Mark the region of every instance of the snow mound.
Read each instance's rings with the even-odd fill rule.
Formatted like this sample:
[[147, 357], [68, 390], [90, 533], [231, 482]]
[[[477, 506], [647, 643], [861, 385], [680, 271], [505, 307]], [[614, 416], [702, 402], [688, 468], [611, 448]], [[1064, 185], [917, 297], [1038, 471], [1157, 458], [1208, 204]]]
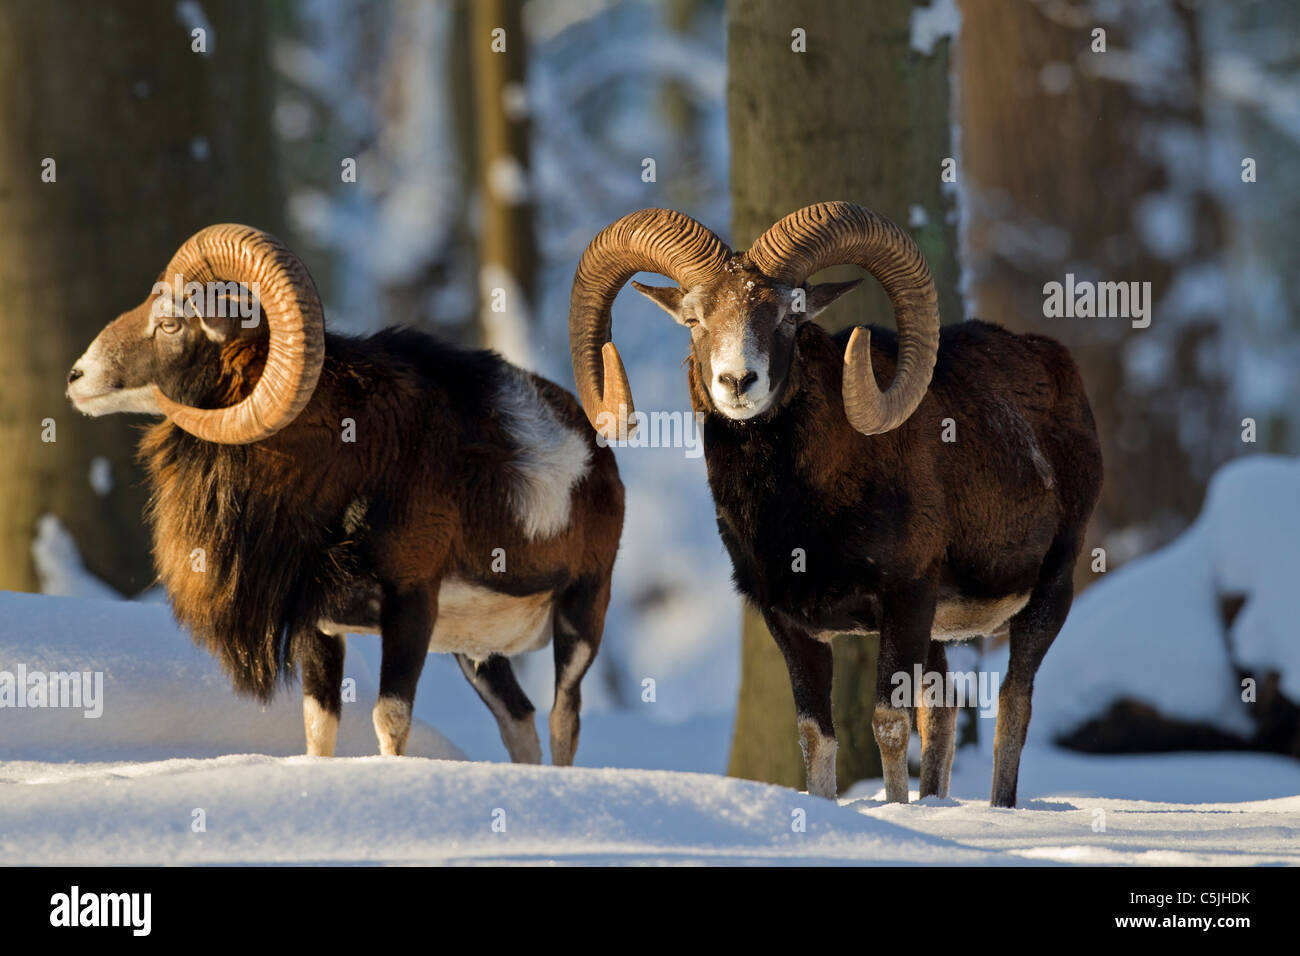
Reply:
[[[1207, 724], [1248, 738], [1254, 731], [1248, 704], [1243, 702], [1237, 666], [1259, 674], [1274, 669], [1282, 675], [1282, 690], [1293, 700], [1300, 700], [1300, 638], [1294, 624], [1300, 617], [1300, 592], [1294, 587], [1295, 569], [1300, 562], [1300, 460], [1260, 454], [1226, 464], [1211, 481], [1202, 515], [1184, 534], [1168, 546], [1107, 575], [1080, 596], [1036, 677], [1031, 737], [1062, 738], [1124, 697], [1147, 702], [1168, 717]], [[1237, 595], [1247, 598], [1245, 605], [1225, 636], [1219, 598]], [[1003, 647], [987, 666], [1004, 674], [1007, 650]]]
[[727, 778], [677, 772], [540, 767], [376, 757], [343, 759], [230, 756], [208, 761], [181, 760], [129, 765], [8, 765], [0, 770], [0, 860], [6, 864], [369, 863], [647, 863], [852, 863], [995, 863], [994, 856], [782, 788]]
[[[305, 752], [301, 696], [293, 687], [284, 689], [268, 707], [235, 693], [218, 664], [178, 628], [166, 606], [0, 592], [0, 687], [6, 674], [102, 673], [102, 715], [88, 718], [83, 707], [0, 707], [0, 760], [152, 760], [251, 752], [287, 756]], [[344, 703], [337, 752], [343, 756], [362, 756], [378, 752], [369, 712], [378, 693], [375, 680], [359, 655], [349, 654], [344, 676], [355, 680], [355, 703]], [[413, 725], [407, 752], [426, 757], [464, 759], [462, 752], [431, 726], [417, 719]]]
[[1219, 594], [1245, 596], [1247, 600], [1228, 633], [1233, 659], [1242, 668], [1256, 674], [1276, 670], [1281, 676], [1281, 691], [1293, 701], [1300, 702], [1300, 595], [1295, 586], [1297, 568], [1300, 564], [1300, 459], [1261, 456], [1235, 461], [1219, 471], [1211, 485], [1203, 520], [1208, 525], [1215, 582]]

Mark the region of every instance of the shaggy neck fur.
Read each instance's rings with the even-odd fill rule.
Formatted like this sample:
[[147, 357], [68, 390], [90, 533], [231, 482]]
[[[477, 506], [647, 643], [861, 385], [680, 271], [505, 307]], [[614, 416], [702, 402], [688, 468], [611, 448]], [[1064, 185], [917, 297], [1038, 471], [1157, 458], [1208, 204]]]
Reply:
[[[147, 431], [139, 452], [151, 478], [151, 495], [146, 515], [152, 530], [154, 559], [178, 620], [219, 659], [239, 690], [269, 700], [281, 680], [292, 678], [290, 638], [322, 617], [326, 595], [338, 594], [353, 574], [353, 551], [349, 543], [319, 523], [320, 504], [307, 495], [267, 494], [297, 476], [283, 465], [287, 447], [302, 441], [298, 422], [270, 441], [249, 445], [212, 445], [164, 421]], [[207, 408], [230, 404], [246, 396], [260, 373], [266, 347], [238, 341], [226, 345], [210, 373], [198, 372], [172, 392], [178, 399]]]

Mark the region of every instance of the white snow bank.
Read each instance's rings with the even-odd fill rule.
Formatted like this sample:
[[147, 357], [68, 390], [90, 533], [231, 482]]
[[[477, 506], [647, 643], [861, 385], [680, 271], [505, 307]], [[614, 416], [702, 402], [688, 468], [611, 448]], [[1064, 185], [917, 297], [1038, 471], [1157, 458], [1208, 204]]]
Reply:
[[1231, 463], [1219, 471], [1210, 487], [1203, 521], [1208, 525], [1216, 586], [1220, 594], [1247, 596], [1246, 603], [1232, 625], [1229, 636], [1234, 662], [1257, 675], [1273, 669], [1281, 674], [1281, 690], [1293, 701], [1300, 701], [1300, 591], [1295, 587], [1300, 566], [1300, 459], [1259, 455]]
[[[253, 752], [277, 755], [302, 754], [306, 747], [298, 689], [286, 688], [268, 708], [232, 692], [230, 680], [206, 651], [200, 650], [175, 623], [167, 606], [116, 601], [80, 600], [0, 591], [0, 671], [16, 675], [20, 667], [28, 673], [72, 672], [102, 674], [103, 712], [98, 718], [85, 716], [85, 708], [0, 707], [0, 759], [79, 760], [147, 760]], [[342, 755], [369, 755], [378, 750], [369, 714], [378, 691], [371, 673], [358, 655], [349, 654], [344, 674], [356, 682], [356, 702], [344, 705], [337, 751]], [[463, 754], [437, 731], [417, 718], [412, 729], [409, 752], [428, 757], [463, 758]]]
[[[859, 786], [838, 804], [782, 788], [705, 774], [615, 769], [558, 768], [375, 757], [344, 759], [248, 756], [117, 764], [0, 763], [0, 864], [338, 863], [502, 864], [1013, 864], [1054, 862], [1202, 865], [1300, 863], [1300, 796], [1275, 796], [1300, 790], [1300, 768], [1281, 757], [1251, 754], [1156, 758], [1085, 757], [1029, 747], [1025, 755], [1019, 810], [987, 807], [988, 754], [959, 751], [952, 799], [883, 805], [870, 782]], [[1232, 779], [1254, 784], [1251, 802], [1227, 802], [1221, 782]], [[634, 751], [641, 737], [632, 734], [625, 745]]]
[[43, 594], [112, 600], [122, 597], [112, 587], [102, 582], [85, 568], [80, 552], [73, 537], [56, 515], [44, 514], [37, 520], [37, 533], [31, 544], [31, 554]]
[[[1271, 669], [1282, 673], [1282, 688], [1294, 700], [1300, 700], [1300, 593], [1295, 586], [1295, 569], [1300, 563], [1300, 460], [1259, 454], [1224, 465], [1211, 482], [1202, 515], [1178, 540], [1105, 576], [1077, 599], [1066, 623], [1046, 657], [1036, 679], [1030, 735], [1039, 739], [1066, 735], [1123, 697], [1146, 701], [1168, 717], [1209, 724], [1225, 731], [1248, 735], [1254, 730], [1232, 660], [1259, 673]], [[1225, 639], [1218, 598], [1234, 594], [1246, 595], [1247, 602]], [[987, 668], [1006, 674], [1006, 647], [988, 657]]]
[[[409, 758], [322, 759], [233, 756], [208, 761], [180, 760], [134, 765], [54, 766], [9, 764], [0, 769], [0, 864], [321, 863], [685, 862], [842, 863], [992, 863], [997, 857], [785, 789], [728, 778], [669, 772], [476, 764]], [[801, 810], [805, 831], [793, 829]], [[193, 832], [199, 818], [207, 830]]]

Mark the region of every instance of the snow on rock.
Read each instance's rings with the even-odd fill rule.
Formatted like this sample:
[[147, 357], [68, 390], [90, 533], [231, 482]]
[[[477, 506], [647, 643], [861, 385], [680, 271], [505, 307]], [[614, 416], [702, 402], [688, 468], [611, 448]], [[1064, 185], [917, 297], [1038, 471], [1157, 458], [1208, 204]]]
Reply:
[[[0, 675], [20, 673], [103, 673], [102, 717], [86, 717], [82, 707], [0, 707], [0, 760], [152, 760], [240, 753], [293, 755], [305, 752], [301, 696], [296, 686], [284, 689], [268, 707], [236, 693], [216, 662], [177, 627], [166, 606], [119, 601], [81, 600], [0, 591]], [[378, 751], [369, 713], [378, 692], [370, 670], [356, 654], [349, 654], [344, 675], [355, 680], [355, 703], [344, 703], [337, 753], [344, 755], [370, 755]], [[416, 719], [408, 752], [431, 757], [463, 759], [461, 751], [432, 727]]]
[[[1300, 701], [1300, 636], [1294, 628], [1300, 609], [1294, 570], [1300, 557], [1300, 460], [1259, 454], [1228, 463], [1212, 479], [1202, 516], [1179, 538], [1166, 547], [1107, 574], [1079, 597], [1036, 677], [1031, 737], [1059, 739], [1124, 697], [1147, 702], [1167, 717], [1206, 724], [1248, 737], [1254, 730], [1248, 704], [1243, 703], [1235, 665], [1260, 673], [1271, 669], [1281, 672], [1283, 692]], [[1245, 595], [1246, 603], [1225, 640], [1219, 600], [1226, 595]], [[1005, 674], [1006, 647], [990, 657], [986, 666]]]
[[1274, 669], [1281, 675], [1281, 690], [1294, 702], [1300, 702], [1300, 594], [1296, 588], [1296, 575], [1300, 560], [1300, 459], [1266, 456], [1255, 456], [1230, 463], [1217, 473], [1210, 487], [1203, 521], [1208, 525], [1213, 561], [1212, 570], [1219, 594], [1247, 596], [1246, 603], [1233, 623], [1229, 636], [1235, 663], [1257, 675]]

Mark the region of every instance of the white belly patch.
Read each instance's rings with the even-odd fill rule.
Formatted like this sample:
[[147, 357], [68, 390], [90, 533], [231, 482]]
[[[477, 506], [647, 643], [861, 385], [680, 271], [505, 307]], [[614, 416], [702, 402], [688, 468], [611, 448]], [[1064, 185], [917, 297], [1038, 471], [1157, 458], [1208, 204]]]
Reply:
[[932, 633], [933, 638], [943, 640], [955, 640], [978, 636], [991, 636], [1001, 631], [1004, 625], [1028, 603], [1030, 594], [1026, 593], [992, 600], [958, 600], [941, 604], [937, 607]]
[[[1009, 620], [1027, 604], [1031, 594], [1025, 593], [992, 600], [960, 599], [941, 603], [937, 606], [931, 635], [934, 640], [958, 640], [980, 636], [992, 636], [1001, 632]], [[841, 632], [819, 631], [811, 635], [821, 642], [828, 642]], [[847, 632], [875, 636], [878, 632]]]
[[[553, 593], [548, 591], [520, 597], [502, 594], [459, 579], [446, 579], [440, 587], [438, 613], [428, 648], [430, 653], [461, 653], [479, 661], [495, 653], [510, 656], [544, 647], [551, 639]], [[372, 625], [358, 626], [322, 620], [319, 628], [326, 633], [378, 633]]]

